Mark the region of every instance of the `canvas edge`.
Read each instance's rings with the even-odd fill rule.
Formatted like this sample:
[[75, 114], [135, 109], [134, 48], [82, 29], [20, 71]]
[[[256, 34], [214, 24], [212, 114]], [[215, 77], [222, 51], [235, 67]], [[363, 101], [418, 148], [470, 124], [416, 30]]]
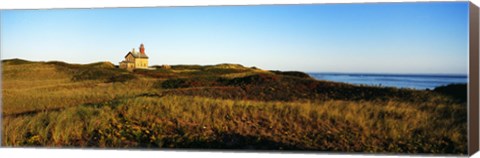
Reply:
[[470, 156], [476, 153], [479, 149], [479, 87], [479, 39], [479, 8], [471, 2], [469, 4], [469, 65], [469, 73], [468, 96], [468, 155]]
[[[3, 62], [0, 61], [0, 99], [0, 126], [1, 124], [0, 131], [0, 148], [3, 147], [3, 134], [4, 130], [3, 123]], [[4, 11], [0, 9], [0, 60], [3, 60], [3, 53], [2, 49], [4, 45], [3, 44], [4, 40], [2, 34], [4, 31], [1, 25], [4, 19], [2, 19], [2, 14], [4, 14]]]

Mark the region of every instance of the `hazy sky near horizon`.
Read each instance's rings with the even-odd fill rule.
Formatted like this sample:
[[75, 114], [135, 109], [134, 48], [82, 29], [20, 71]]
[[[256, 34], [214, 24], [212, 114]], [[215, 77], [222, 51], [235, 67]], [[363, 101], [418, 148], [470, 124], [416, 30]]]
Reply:
[[36, 61], [46, 61], [57, 60], [74, 63], [88, 63], [100, 61], [109, 61], [117, 65], [132, 48], [137, 48], [143, 42], [151, 65], [174, 64], [197, 64], [204, 65], [224, 63], [235, 63], [272, 70], [294, 70], [310, 72], [426, 73], [445, 73], [466, 74], [468, 69], [468, 2], [431, 2], [429, 3], [386, 3], [350, 4], [287, 5], [235, 6], [185, 7], [133, 8], [27, 10], [1, 10], [0, 15], [0, 50], [2, 59], [18, 58]]

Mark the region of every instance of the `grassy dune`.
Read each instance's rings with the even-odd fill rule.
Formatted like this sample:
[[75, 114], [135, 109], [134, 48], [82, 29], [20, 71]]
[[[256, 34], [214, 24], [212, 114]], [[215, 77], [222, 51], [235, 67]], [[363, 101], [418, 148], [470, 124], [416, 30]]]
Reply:
[[456, 85], [441, 87], [431, 91], [422, 91], [380, 87], [360, 86], [316, 80], [301, 72], [268, 71], [231, 64], [225, 64], [204, 66], [192, 65], [175, 65], [171, 69], [143, 70], [128, 72], [116, 69], [111, 63], [97, 63], [85, 65], [76, 65], [57, 62], [32, 62], [20, 60], [3, 61], [2, 140], [3, 146], [88, 147], [117, 148], [144, 148], [259, 149], [326, 151], [349, 151], [358, 152], [467, 154], [466, 107], [465, 96], [459, 94], [466, 93], [465, 85]]

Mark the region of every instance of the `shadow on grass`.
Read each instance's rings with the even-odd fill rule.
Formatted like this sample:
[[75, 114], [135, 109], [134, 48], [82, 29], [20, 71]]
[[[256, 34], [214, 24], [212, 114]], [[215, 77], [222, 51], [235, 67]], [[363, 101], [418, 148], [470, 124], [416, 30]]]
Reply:
[[219, 149], [242, 150], [306, 150], [295, 146], [291, 144], [287, 144], [264, 138], [257, 136], [247, 136], [235, 133], [218, 133], [215, 140], [190, 140], [178, 143], [177, 144], [176, 139], [164, 138], [162, 143], [162, 147], [167, 148], [177, 148], [200, 149]]
[[[125, 136], [128, 138], [115, 145], [119, 147], [143, 149], [152, 148], [188, 149], [196, 149], [200, 150], [217, 149], [242, 150], [295, 150], [300, 151], [311, 150], [313, 149], [307, 149], [295, 146], [296, 145], [278, 142], [258, 136], [247, 136], [235, 133], [218, 133], [213, 136], [206, 139], [198, 138], [192, 139], [185, 135], [165, 135], [155, 141], [151, 141], [148, 136], [142, 136], [138, 137], [132, 136]], [[88, 142], [87, 146], [94, 147], [98, 147], [99, 138], [106, 137], [97, 131], [92, 133], [92, 136]]]
[[450, 84], [448, 85], [436, 87], [433, 91], [436, 92], [443, 94], [452, 98], [460, 102], [466, 102], [467, 100], [467, 84]]

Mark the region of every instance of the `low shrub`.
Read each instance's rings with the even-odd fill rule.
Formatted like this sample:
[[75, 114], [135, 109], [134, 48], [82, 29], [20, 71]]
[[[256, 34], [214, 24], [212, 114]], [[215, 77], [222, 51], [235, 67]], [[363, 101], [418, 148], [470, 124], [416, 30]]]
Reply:
[[181, 79], [177, 78], [178, 79], [169, 79], [165, 81], [161, 82], [157, 82], [155, 85], [155, 87], [159, 87], [167, 89], [178, 88], [183, 88], [188, 87], [188, 85], [185, 79]]
[[276, 81], [279, 81], [279, 77], [274, 75], [264, 74], [255, 74], [257, 75], [252, 75], [243, 77], [230, 79], [226, 79], [222, 78], [217, 81], [220, 82], [221, 82], [227, 85], [234, 86], [241, 86], [250, 85], [254, 84], [259, 85], [270, 83], [272, 83]]
[[78, 71], [75, 73], [74, 74], [72, 78], [72, 81], [76, 81], [93, 80], [107, 80], [116, 75], [117, 74], [113, 71], [106, 69], [90, 68], [86, 68], [88, 69], [83, 69]]
[[85, 66], [89, 67], [98, 68], [113, 69], [115, 68], [115, 65], [109, 62], [96, 62], [98, 63], [93, 63], [85, 65]]
[[135, 75], [131, 74], [119, 74], [121, 75], [116, 75], [111, 77], [106, 81], [107, 83], [118, 82], [125, 83], [123, 82], [129, 81], [134, 79], [138, 79], [137, 78]]
[[466, 102], [467, 100], [467, 84], [450, 84], [448, 85], [436, 87], [433, 91], [436, 92], [449, 96], [453, 98], [458, 101], [462, 102]]
[[15, 58], [15, 59], [2, 60], [2, 64], [7, 64], [16, 65], [25, 64], [34, 63], [34, 62], [21, 59], [19, 59]]
[[132, 71], [136, 74], [139, 74], [144, 76], [156, 78], [169, 78], [176, 77], [176, 75], [172, 73], [172, 71], [168, 69], [157, 68], [156, 70], [145, 70], [139, 69]]
[[297, 77], [301, 78], [314, 79], [311, 76], [306, 73], [297, 71], [269, 71], [274, 73], [276, 73], [274, 74], [289, 76]]

